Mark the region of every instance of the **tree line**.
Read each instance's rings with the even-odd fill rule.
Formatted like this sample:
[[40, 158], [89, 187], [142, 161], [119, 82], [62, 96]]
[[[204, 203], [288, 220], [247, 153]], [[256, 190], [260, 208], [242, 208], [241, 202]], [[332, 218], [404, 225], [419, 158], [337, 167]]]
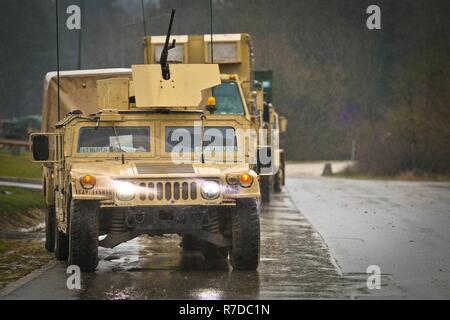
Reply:
[[[356, 158], [361, 172], [373, 174], [390, 175], [405, 171], [448, 173], [450, 165], [449, 57], [450, 53], [450, 7], [447, 0], [426, 1], [422, 0], [380, 0], [376, 3], [381, 9], [382, 30], [368, 30], [366, 26], [366, 9], [373, 1], [359, 0], [287, 0], [283, 1], [263, 0], [214, 0], [213, 25], [215, 33], [249, 32], [252, 36], [255, 53], [255, 68], [259, 70], [272, 70], [274, 75], [274, 104], [290, 121], [289, 132], [282, 137], [289, 160], [349, 159], [352, 154], [352, 145], [356, 145]], [[134, 63], [142, 63], [142, 38], [144, 34], [165, 34], [171, 8], [177, 9], [177, 18], [174, 27], [174, 34], [206, 33], [210, 31], [209, 1], [201, 0], [144, 0], [146, 29], [142, 25], [142, 0], [120, 0], [72, 1], [60, 0], [63, 17], [65, 5], [83, 4], [81, 62], [83, 69], [95, 68], [126, 67]], [[2, 98], [1, 118], [40, 113], [42, 81], [45, 72], [55, 69], [54, 20], [54, 0], [2, 0], [0, 14], [1, 67], [0, 72], [0, 91]], [[78, 33], [61, 29], [61, 57], [63, 69], [77, 69]]]

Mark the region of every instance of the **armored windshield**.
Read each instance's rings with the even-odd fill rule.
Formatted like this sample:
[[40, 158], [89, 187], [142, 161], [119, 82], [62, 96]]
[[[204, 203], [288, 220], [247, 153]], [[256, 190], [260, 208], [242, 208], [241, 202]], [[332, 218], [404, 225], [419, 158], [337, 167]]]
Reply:
[[84, 127], [80, 129], [78, 144], [78, 153], [115, 153], [124, 152], [129, 153], [150, 152], [150, 127]]
[[[178, 151], [193, 152], [201, 152], [201, 127], [166, 127], [166, 152]], [[205, 151], [226, 152], [235, 152], [237, 149], [236, 133], [233, 127], [206, 127], [204, 133], [204, 142], [203, 146]]]
[[242, 100], [238, 86], [235, 82], [225, 82], [220, 85], [213, 88], [213, 94], [216, 99], [217, 109], [214, 114], [239, 115], [243, 115], [245, 114]]

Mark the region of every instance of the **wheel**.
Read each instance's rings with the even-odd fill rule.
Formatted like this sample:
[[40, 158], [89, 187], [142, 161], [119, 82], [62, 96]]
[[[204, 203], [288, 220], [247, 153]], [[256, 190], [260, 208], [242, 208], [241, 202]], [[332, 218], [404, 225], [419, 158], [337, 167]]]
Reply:
[[270, 190], [271, 192], [270, 183], [270, 177], [268, 176], [261, 176], [260, 179], [260, 185], [261, 201], [264, 203], [269, 203], [270, 201]]
[[55, 221], [56, 217], [55, 208], [54, 206], [47, 206], [45, 214], [45, 232], [46, 238], [45, 243], [45, 247], [48, 252], [54, 252], [55, 250]]
[[284, 185], [284, 177], [285, 173], [284, 166], [280, 166], [280, 168], [278, 172], [275, 177], [274, 182], [274, 192], [277, 193], [281, 193]]
[[255, 270], [258, 268], [260, 255], [260, 219], [258, 202], [255, 199], [240, 201], [234, 209], [232, 213], [232, 244], [230, 252], [230, 262], [234, 269], [239, 270]]
[[60, 261], [67, 261], [69, 248], [69, 243], [67, 234], [66, 234], [59, 230], [55, 218], [55, 229], [54, 233], [55, 237], [55, 246], [54, 251], [56, 259]]
[[78, 265], [82, 272], [94, 272], [98, 264], [98, 211], [99, 207], [98, 202], [92, 201], [86, 201], [72, 200], [70, 207], [69, 247], [68, 265]]

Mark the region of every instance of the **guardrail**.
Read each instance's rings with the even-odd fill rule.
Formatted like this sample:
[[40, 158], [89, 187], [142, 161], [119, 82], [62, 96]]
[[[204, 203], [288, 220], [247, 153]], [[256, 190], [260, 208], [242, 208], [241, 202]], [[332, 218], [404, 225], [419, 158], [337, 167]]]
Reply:
[[0, 139], [0, 145], [17, 146], [29, 147], [29, 141], [16, 140], [4, 139]]

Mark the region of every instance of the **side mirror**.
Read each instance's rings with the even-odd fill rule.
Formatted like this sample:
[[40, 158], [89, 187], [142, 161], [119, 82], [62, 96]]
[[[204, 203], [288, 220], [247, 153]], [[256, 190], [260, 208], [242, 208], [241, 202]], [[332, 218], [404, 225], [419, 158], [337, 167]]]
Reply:
[[49, 140], [47, 135], [33, 135], [32, 138], [32, 147], [31, 145], [33, 160], [35, 161], [42, 162], [49, 161]]
[[284, 133], [287, 132], [288, 128], [288, 122], [287, 118], [282, 116], [282, 117], [279, 118], [279, 125], [280, 133]]

